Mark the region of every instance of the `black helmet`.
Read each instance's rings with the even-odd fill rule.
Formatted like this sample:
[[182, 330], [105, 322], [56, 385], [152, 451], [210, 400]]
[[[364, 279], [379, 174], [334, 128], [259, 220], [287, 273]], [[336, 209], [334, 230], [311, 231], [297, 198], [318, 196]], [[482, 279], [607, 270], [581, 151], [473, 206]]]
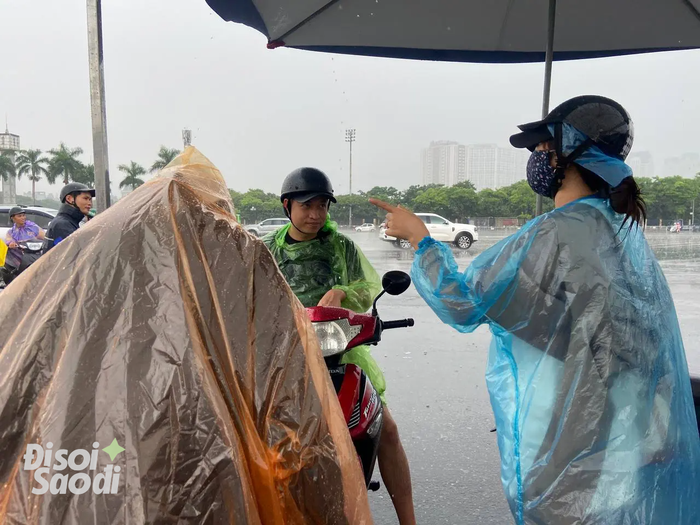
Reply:
[[295, 170], [286, 177], [282, 185], [280, 201], [288, 198], [302, 202], [306, 202], [319, 196], [327, 197], [333, 203], [337, 202], [333, 194], [334, 192], [331, 182], [327, 175], [316, 168], [304, 167]]
[[63, 187], [60, 193], [60, 202], [65, 203], [67, 196], [73, 194], [85, 193], [89, 193], [94, 199], [95, 195], [95, 189], [90, 188], [86, 185], [82, 183], [77, 182], [73, 182], [68, 184]]
[[[588, 137], [587, 143], [582, 144], [575, 156], [573, 152], [566, 160], [572, 162], [591, 145], [595, 145], [608, 155], [624, 161], [629, 153], [634, 139], [634, 125], [628, 113], [619, 103], [601, 96], [587, 95], [573, 98], [560, 105], [552, 111], [542, 120], [518, 126], [522, 132], [511, 136], [510, 141], [515, 148], [527, 148], [532, 151], [539, 143], [554, 139], [557, 156], [562, 159], [561, 134], [562, 123], [569, 124]], [[555, 125], [555, 136], [553, 137], [548, 128], [549, 123]]]
[[21, 214], [26, 213], [26, 210], [18, 206], [12, 207], [9, 213], [10, 218], [14, 217], [13, 216]]

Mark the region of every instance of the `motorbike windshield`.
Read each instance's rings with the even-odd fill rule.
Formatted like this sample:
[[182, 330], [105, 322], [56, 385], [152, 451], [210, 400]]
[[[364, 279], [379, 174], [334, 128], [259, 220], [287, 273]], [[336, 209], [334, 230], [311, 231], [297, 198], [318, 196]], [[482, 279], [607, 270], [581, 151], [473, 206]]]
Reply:
[[522, 230], [479, 255], [464, 273], [460, 273], [449, 248], [428, 239], [422, 242], [414, 263], [413, 278], [417, 289], [443, 321], [463, 332], [471, 332], [481, 324], [489, 324], [493, 335], [486, 377], [497, 427], [504, 490], [518, 524], [552, 523], [561, 524], [597, 523], [694, 524], [700, 515], [700, 447], [685, 355], [671, 293], [660, 268], [640, 229], [629, 229], [602, 198], [587, 198], [570, 204], [528, 223]]
[[0, 523], [63, 524], [219, 523], [252, 524], [371, 523], [363, 477], [326, 368], [306, 314], [292, 294], [266, 247], [238, 226], [225, 182], [215, 167], [191, 146], [155, 178], [100, 214], [34, 264], [3, 292], [0, 314]]

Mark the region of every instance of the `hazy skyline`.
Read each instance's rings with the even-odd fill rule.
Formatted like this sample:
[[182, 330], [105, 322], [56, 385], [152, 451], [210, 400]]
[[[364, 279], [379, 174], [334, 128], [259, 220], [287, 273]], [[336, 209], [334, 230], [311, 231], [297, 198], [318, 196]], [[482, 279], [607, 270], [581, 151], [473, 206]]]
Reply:
[[[505, 65], [452, 64], [342, 56], [283, 49], [267, 50], [264, 36], [248, 28], [223, 21], [201, 0], [153, 0], [147, 3], [125, 0], [103, 4], [107, 118], [112, 189], [116, 194], [122, 176], [116, 166], [133, 160], [149, 168], [160, 146], [181, 147], [181, 129], [193, 129], [193, 143], [220, 168], [230, 187], [241, 191], [255, 186], [275, 193], [285, 175], [299, 165], [313, 165], [329, 172], [339, 193], [347, 193], [348, 155], [344, 129], [357, 129], [353, 160], [353, 190], [365, 190], [376, 185], [391, 185], [401, 188], [421, 183], [421, 150], [434, 140], [452, 140], [462, 144], [491, 143], [505, 146], [518, 124], [540, 118], [543, 64]], [[0, 44], [5, 51], [0, 72], [0, 116], [7, 114], [11, 132], [21, 135], [21, 147], [48, 150], [62, 142], [85, 149], [84, 162], [91, 161], [92, 153], [85, 2], [74, 0], [60, 2], [5, 0], [0, 5]], [[636, 142], [632, 151], [651, 151], [659, 168], [667, 158], [700, 151], [700, 50], [554, 64], [552, 106], [576, 94], [597, 93], [616, 99], [629, 110], [635, 122]], [[26, 179], [18, 181], [18, 193], [25, 193], [31, 186]], [[44, 181], [36, 189], [56, 193]]]

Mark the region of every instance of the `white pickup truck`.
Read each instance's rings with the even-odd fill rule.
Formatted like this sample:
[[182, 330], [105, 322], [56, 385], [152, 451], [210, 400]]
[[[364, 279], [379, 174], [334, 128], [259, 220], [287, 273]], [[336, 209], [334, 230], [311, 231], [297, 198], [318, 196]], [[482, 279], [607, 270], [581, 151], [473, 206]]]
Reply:
[[[459, 248], [465, 250], [469, 249], [474, 242], [478, 241], [478, 234], [477, 229], [474, 225], [453, 223], [438, 215], [430, 213], [417, 213], [416, 215], [423, 220], [426, 225], [431, 236], [436, 240], [453, 244]], [[405, 240], [400, 240], [387, 235], [385, 225], [381, 225], [379, 235], [380, 239], [391, 242], [404, 249], [408, 249], [412, 247], [409, 242]]]

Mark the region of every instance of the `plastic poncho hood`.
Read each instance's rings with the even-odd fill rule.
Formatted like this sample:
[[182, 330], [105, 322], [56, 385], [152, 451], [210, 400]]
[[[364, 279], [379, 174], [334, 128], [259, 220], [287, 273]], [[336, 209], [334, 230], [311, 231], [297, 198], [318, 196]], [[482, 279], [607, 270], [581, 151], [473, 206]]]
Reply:
[[[622, 160], [608, 155], [595, 145], [591, 145], [579, 156], [573, 162], [583, 167], [596, 174], [613, 188], [619, 186], [625, 178], [633, 176], [633, 171], [631, 167]], [[571, 154], [582, 144], [587, 140], [587, 136], [568, 123], [562, 123], [562, 145], [563, 153], [566, 157]], [[554, 125], [549, 124], [548, 129], [553, 136], [555, 132]]]
[[[263, 244], [246, 233], [233, 219], [233, 208], [222, 176], [191, 146], [155, 178], [82, 227], [18, 277], [1, 295], [0, 370], [0, 522], [7, 524], [142, 524], [147, 523], [276, 525], [280, 524], [371, 523], [363, 476], [310, 323]], [[57, 493], [36, 478], [57, 486]]]
[[477, 257], [464, 273], [460, 273], [449, 248], [428, 238], [421, 242], [413, 267], [413, 280], [419, 292], [443, 321], [463, 332], [471, 332], [484, 323], [490, 326], [493, 336], [486, 376], [497, 427], [503, 487], [517, 524], [566, 524], [694, 525], [700, 518], [700, 447], [686, 359], [671, 294], [661, 270], [640, 229], [620, 231], [623, 218], [612, 211], [607, 200], [587, 197], [544, 215]]

